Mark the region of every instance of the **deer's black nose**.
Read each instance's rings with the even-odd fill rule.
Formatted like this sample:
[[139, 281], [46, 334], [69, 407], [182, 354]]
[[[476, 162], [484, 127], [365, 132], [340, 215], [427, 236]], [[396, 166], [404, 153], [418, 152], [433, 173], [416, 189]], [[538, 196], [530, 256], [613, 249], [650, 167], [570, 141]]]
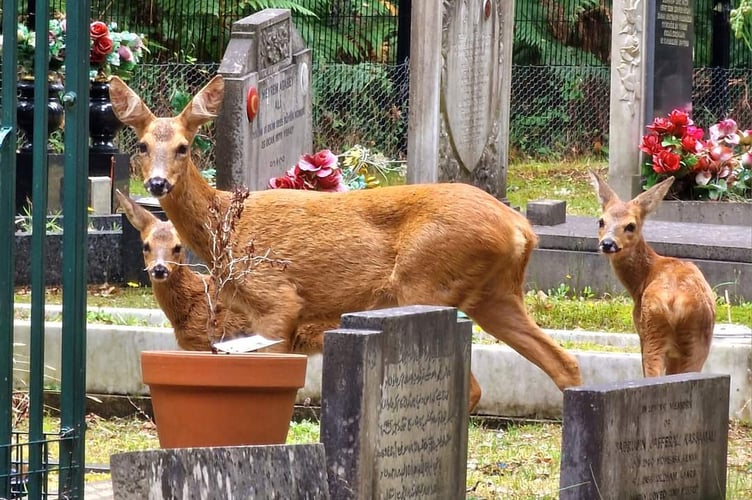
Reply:
[[157, 197], [163, 196], [169, 192], [172, 186], [165, 178], [161, 177], [152, 177], [145, 182], [145, 186], [146, 188], [152, 196]]
[[614, 253], [619, 251], [620, 249], [616, 241], [610, 238], [607, 238], [600, 241], [599, 245], [600, 249], [603, 253]]
[[157, 264], [152, 268], [150, 272], [152, 277], [158, 280], [162, 280], [166, 279], [169, 275], [169, 271], [167, 267], [161, 264]]

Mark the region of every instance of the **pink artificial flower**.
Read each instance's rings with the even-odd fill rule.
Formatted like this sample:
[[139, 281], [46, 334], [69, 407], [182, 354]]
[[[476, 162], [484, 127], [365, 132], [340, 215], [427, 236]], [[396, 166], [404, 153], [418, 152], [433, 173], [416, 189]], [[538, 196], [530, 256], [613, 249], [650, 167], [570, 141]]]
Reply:
[[686, 130], [685, 135], [691, 136], [692, 137], [698, 140], [702, 140], [704, 135], [704, 130], [701, 128], [693, 125], [689, 125]]
[[[712, 141], [718, 141], [725, 138], [731, 135], [735, 135], [738, 129], [736, 122], [732, 119], [725, 119], [714, 125], [710, 127], [709, 132]], [[737, 143], [738, 141], [738, 135], [737, 137]]]
[[128, 62], [132, 62], [134, 60], [134, 56], [131, 50], [128, 46], [124, 45], [123, 46], [122, 43], [118, 49], [118, 54], [120, 58], [124, 61]]
[[326, 176], [318, 176], [318, 183], [321, 191], [332, 192], [343, 192], [348, 190], [347, 186], [343, 182], [342, 174], [340, 168], [335, 170], [330, 170], [330, 174]]
[[337, 164], [337, 157], [328, 149], [326, 150], [322, 150], [313, 155], [303, 155], [300, 159], [298, 165], [302, 171], [317, 172], [323, 168], [334, 168]]

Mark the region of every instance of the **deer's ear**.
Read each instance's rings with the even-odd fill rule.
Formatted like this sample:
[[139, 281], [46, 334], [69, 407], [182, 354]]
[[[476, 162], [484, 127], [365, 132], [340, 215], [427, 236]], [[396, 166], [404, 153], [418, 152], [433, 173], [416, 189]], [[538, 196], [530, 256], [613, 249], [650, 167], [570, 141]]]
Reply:
[[612, 190], [608, 184], [604, 181], [593, 171], [588, 171], [591, 179], [591, 183], [600, 202], [602, 209], [604, 207], [613, 201], [618, 201], [619, 199], [618, 195]]
[[217, 75], [197, 93], [191, 101], [181, 113], [178, 117], [183, 120], [187, 129], [194, 132], [203, 124], [216, 118], [221, 108], [224, 96], [224, 81], [221, 75]]
[[128, 219], [137, 230], [142, 233], [158, 220], [154, 215], [144, 208], [136, 203], [129, 197], [118, 190], [115, 191], [120, 205], [123, 209]]
[[117, 76], [113, 76], [109, 83], [110, 99], [112, 103], [114, 113], [121, 122], [129, 126], [133, 127], [138, 137], [142, 136], [144, 130], [149, 123], [155, 119], [148, 107], [143, 103], [142, 99]]
[[666, 196], [676, 177], [670, 176], [663, 181], [653, 186], [649, 189], [634, 198], [631, 203], [639, 207], [643, 214], [647, 214], [655, 210], [660, 203]]

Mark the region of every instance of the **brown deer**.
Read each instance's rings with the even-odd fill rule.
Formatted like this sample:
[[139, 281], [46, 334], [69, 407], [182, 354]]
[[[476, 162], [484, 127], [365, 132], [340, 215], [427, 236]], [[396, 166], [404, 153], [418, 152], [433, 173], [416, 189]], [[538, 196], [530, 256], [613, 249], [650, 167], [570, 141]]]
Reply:
[[[161, 220], [116, 189], [116, 195], [122, 208], [131, 224], [139, 231], [142, 242], [145, 267], [150, 279], [155, 298], [171, 324], [179, 347], [185, 350], [206, 351], [213, 349], [209, 338], [208, 327], [210, 319], [209, 298], [212, 294], [213, 283], [207, 279], [207, 275], [192, 271], [185, 261], [185, 254], [180, 238], [171, 222]], [[320, 352], [322, 348], [322, 331], [337, 328], [338, 322], [331, 322], [299, 325], [292, 338], [287, 340], [293, 352], [305, 354]], [[227, 340], [255, 333], [254, 325], [249, 322], [247, 315], [238, 313], [219, 304], [216, 308], [217, 329], [221, 336], [220, 340]]]
[[615, 273], [634, 301], [633, 321], [641, 342], [643, 372], [646, 377], [700, 371], [709, 353], [715, 320], [715, 300], [714, 293], [701, 272], [693, 263], [658, 255], [645, 241], [642, 231], [646, 216], [655, 209], [666, 195], [674, 179], [670, 177], [627, 202], [623, 202], [610, 187], [591, 171], [592, 182], [602, 207], [598, 233], [599, 249], [608, 258]]
[[[526, 218], [475, 186], [460, 184], [413, 185], [335, 193], [280, 189], [254, 192], [248, 197], [235, 234], [244, 242], [253, 240], [257, 249], [268, 249], [291, 263], [284, 269], [259, 269], [248, 282], [227, 289], [238, 298], [232, 306], [248, 315], [261, 333], [270, 338], [288, 339], [298, 324], [338, 320], [343, 313], [394, 306], [423, 304], [456, 307], [468, 314], [483, 329], [515, 349], [549, 375], [560, 389], [581, 384], [578, 361], [546, 335], [528, 315], [523, 300], [524, 274], [537, 238]], [[156, 118], [135, 92], [117, 77], [110, 81], [111, 102], [118, 118], [135, 130], [138, 140], [134, 161], [140, 165], [146, 188], [157, 199], [185, 243], [202, 259], [209, 259], [210, 236], [203, 223], [208, 205], [219, 195], [225, 204], [230, 193], [216, 191], [203, 179], [191, 158], [190, 145], [200, 125], [215, 118], [223, 102], [224, 82], [219, 75], [199, 91], [179, 116]], [[470, 408], [474, 408], [480, 398], [480, 387], [471, 375]], [[290, 349], [284, 342], [277, 345], [279, 350]]]

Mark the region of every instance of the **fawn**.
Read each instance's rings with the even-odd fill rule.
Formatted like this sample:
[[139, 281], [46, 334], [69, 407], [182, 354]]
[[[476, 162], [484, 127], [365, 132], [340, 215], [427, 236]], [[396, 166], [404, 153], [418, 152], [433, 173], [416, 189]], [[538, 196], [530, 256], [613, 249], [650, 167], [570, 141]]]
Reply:
[[599, 250], [608, 258], [615, 273], [633, 299], [633, 321], [641, 342], [643, 374], [648, 377], [696, 371], [700, 371], [709, 353], [715, 320], [715, 299], [713, 291], [695, 264], [677, 259], [658, 255], [646, 242], [642, 233], [645, 217], [658, 206], [667, 193], [674, 179], [670, 177], [625, 203], [616, 194], [596, 173], [590, 172], [592, 182], [602, 207], [602, 217], [599, 221]]
[[[213, 285], [207, 276], [191, 270], [185, 262], [185, 256], [181, 241], [171, 222], [161, 220], [116, 189], [116, 196], [128, 219], [139, 232], [143, 245], [144, 262], [151, 282], [154, 296], [173, 327], [178, 345], [185, 350], [212, 350], [212, 345], [208, 337], [207, 328], [210, 319], [207, 301]], [[322, 332], [337, 327], [337, 322], [300, 325], [288, 341], [293, 352], [308, 354], [322, 351]], [[216, 315], [217, 324], [224, 340], [249, 335], [254, 332], [254, 325], [248, 321], [247, 315], [238, 313], [219, 304]]]
[[[284, 269], [259, 269], [247, 286], [240, 283], [226, 289], [237, 297], [232, 307], [248, 315], [261, 333], [270, 338], [287, 339], [299, 324], [320, 321], [337, 321], [343, 313], [396, 306], [421, 304], [458, 307], [489, 333], [509, 345], [548, 374], [560, 389], [581, 384], [578, 361], [550, 338], [530, 319], [523, 301], [524, 274], [537, 238], [526, 218], [477, 187], [461, 184], [410, 185], [335, 193], [283, 189], [251, 192], [235, 233], [240, 243], [253, 240], [256, 248], [267, 249], [291, 263]], [[133, 128], [139, 140], [134, 160], [140, 166], [147, 190], [157, 198], [183, 241], [202, 259], [209, 260], [209, 234], [204, 223], [206, 209], [217, 195], [226, 204], [230, 194], [213, 189], [202, 177], [191, 159], [190, 146], [199, 126], [218, 115], [224, 96], [224, 80], [218, 75], [202, 88], [178, 116], [156, 118], [135, 92], [115, 76], [110, 83], [110, 96], [117, 118]], [[471, 374], [469, 407], [473, 409], [481, 396], [480, 386]], [[286, 342], [276, 346], [279, 350], [290, 349]]]

